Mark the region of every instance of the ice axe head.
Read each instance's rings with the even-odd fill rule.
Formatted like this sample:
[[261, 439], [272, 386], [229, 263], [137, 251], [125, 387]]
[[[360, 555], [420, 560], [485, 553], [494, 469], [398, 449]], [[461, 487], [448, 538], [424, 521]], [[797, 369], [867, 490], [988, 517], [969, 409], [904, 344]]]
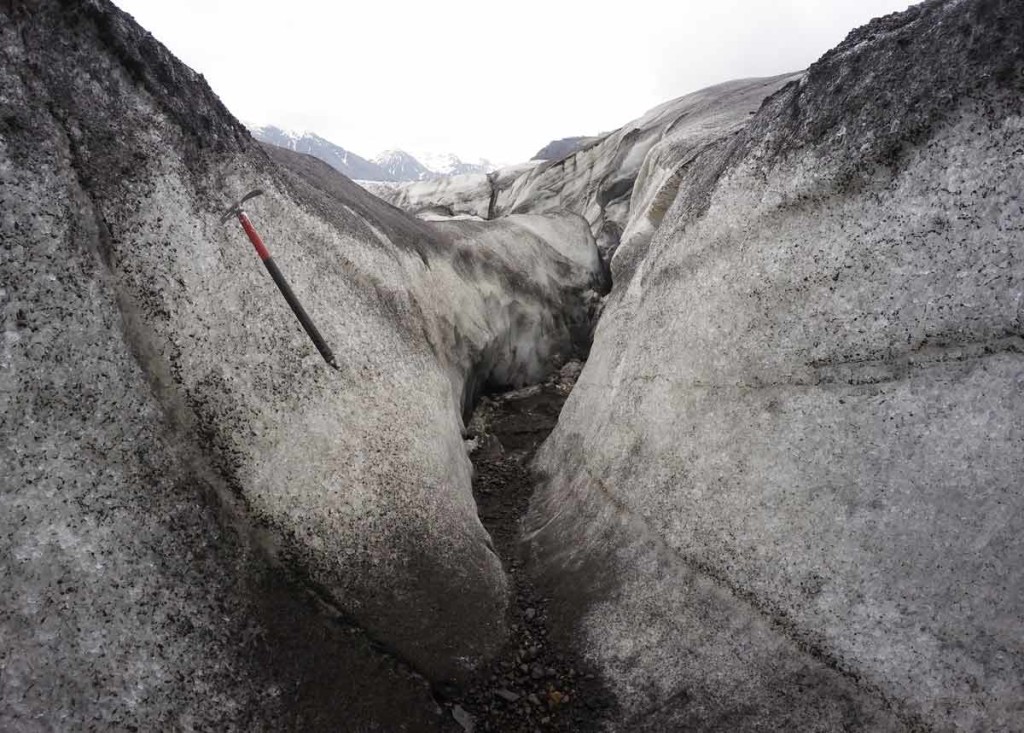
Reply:
[[262, 189], [254, 189], [246, 194], [241, 198], [228, 207], [221, 219], [221, 224], [225, 223], [230, 219], [237, 216], [243, 212], [243, 204], [249, 200], [265, 193]]

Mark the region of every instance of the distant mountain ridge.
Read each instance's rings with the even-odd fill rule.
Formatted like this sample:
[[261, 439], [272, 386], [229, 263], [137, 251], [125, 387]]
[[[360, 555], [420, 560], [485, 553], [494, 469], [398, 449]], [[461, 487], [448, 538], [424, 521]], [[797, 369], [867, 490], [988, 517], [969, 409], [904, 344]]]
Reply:
[[479, 159], [475, 162], [468, 162], [451, 153], [440, 153], [416, 152], [415, 157], [430, 171], [435, 175], [431, 177], [444, 177], [458, 175], [478, 173], [489, 173], [497, 170], [500, 166], [486, 159]]
[[373, 163], [383, 170], [390, 177], [386, 180], [395, 181], [419, 181], [435, 177], [435, 174], [412, 155], [402, 150], [386, 150], [373, 158]]
[[387, 150], [369, 160], [311, 132], [294, 132], [272, 125], [262, 126], [250, 126], [250, 132], [258, 141], [313, 156], [327, 163], [340, 172], [354, 180], [381, 182], [406, 182], [428, 180], [469, 173], [489, 173], [498, 167], [483, 158], [473, 163], [464, 161], [452, 153], [423, 153], [413, 154], [399, 149]]
[[399, 180], [392, 177], [376, 164], [313, 133], [296, 133], [274, 126], [250, 127], [251, 134], [259, 141], [298, 152], [308, 154], [323, 161], [350, 178], [356, 180], [387, 181]]

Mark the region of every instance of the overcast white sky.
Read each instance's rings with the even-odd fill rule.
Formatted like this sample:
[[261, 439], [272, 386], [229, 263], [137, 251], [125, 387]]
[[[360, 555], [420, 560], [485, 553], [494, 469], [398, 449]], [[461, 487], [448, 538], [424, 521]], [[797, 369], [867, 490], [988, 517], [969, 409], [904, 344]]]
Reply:
[[203, 74], [228, 107], [243, 121], [311, 130], [367, 158], [387, 148], [455, 153], [464, 158], [486, 157], [502, 164], [524, 160], [551, 139], [612, 130], [666, 100], [727, 79], [778, 74], [804, 68], [866, 20], [913, 5], [907, 0], [555, 0], [428, 0], [419, 2], [378, 0], [332, 3], [315, 0], [114, 0], [191, 67]]

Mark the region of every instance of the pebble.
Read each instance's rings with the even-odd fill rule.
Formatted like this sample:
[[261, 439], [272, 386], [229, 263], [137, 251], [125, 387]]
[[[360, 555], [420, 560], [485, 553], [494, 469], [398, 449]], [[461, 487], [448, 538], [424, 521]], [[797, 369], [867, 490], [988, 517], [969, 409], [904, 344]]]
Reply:
[[473, 733], [475, 729], [475, 721], [474, 717], [458, 704], [452, 708], [452, 716], [463, 729], [467, 733]]
[[[578, 697], [578, 686], [585, 671], [571, 669], [576, 657], [569, 659], [547, 627], [548, 610], [551, 602], [536, 591], [525, 576], [529, 563], [517, 557], [504, 558], [517, 594], [513, 607], [515, 611], [509, 621], [510, 638], [514, 641], [505, 651], [504, 658], [498, 658], [461, 701], [466, 707], [455, 705], [456, 699], [449, 697], [452, 715], [465, 732], [498, 733], [563, 730], [581, 730], [582, 717], [594, 716], [592, 695], [586, 694], [572, 706], [566, 705], [571, 697]], [[473, 457], [476, 464], [483, 460], [490, 473], [473, 487], [475, 491], [488, 490], [488, 501], [494, 503], [497, 519], [502, 520], [512, 511], [501, 497], [505, 488], [521, 490], [522, 486], [507, 483], [509, 478], [521, 483], [523, 459], [527, 451], [504, 451], [498, 438], [485, 431], [468, 430], [465, 437], [469, 442], [475, 438], [478, 445]], [[506, 400], [483, 402], [498, 410]]]

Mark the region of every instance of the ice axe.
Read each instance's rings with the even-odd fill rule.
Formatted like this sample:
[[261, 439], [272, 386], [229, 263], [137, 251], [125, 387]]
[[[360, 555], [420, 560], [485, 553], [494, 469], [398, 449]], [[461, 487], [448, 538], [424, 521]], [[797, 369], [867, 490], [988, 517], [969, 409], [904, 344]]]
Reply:
[[327, 364], [337, 370], [340, 368], [333, 353], [315, 326], [271, 256], [267, 248], [242, 207], [247, 201], [265, 193], [260, 189], [255, 189], [246, 194], [226, 210], [221, 220], [222, 225], [234, 216], [239, 221], [261, 260], [300, 323]]

